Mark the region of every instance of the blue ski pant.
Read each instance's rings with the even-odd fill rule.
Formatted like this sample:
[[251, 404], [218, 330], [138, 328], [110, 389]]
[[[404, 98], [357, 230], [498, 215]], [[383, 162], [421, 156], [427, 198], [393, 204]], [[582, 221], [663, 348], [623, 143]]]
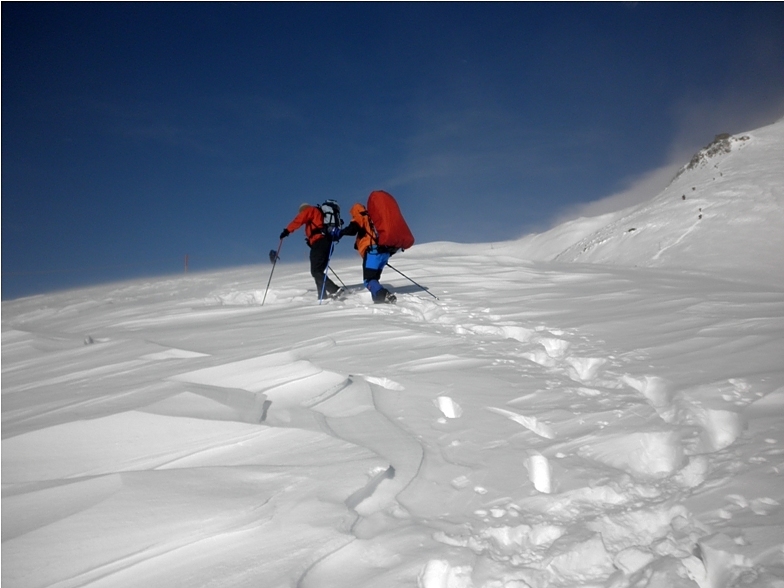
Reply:
[[363, 261], [363, 283], [370, 292], [374, 300], [382, 298], [386, 290], [379, 282], [383, 268], [385, 267], [390, 257], [390, 253], [384, 252], [379, 252], [372, 246], [365, 254]]

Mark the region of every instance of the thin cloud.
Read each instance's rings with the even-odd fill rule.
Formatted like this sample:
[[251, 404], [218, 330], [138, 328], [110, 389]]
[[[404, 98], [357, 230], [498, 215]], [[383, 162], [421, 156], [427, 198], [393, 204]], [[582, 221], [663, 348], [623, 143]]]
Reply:
[[735, 93], [719, 98], [712, 97], [697, 101], [682, 101], [675, 107], [679, 130], [674, 139], [670, 151], [670, 159], [678, 158], [683, 159], [690, 157], [694, 152], [708, 144], [717, 134], [724, 133], [736, 134], [752, 130], [773, 123], [784, 115], [784, 83], [781, 94], [775, 96], [743, 94]]
[[86, 106], [90, 111], [104, 119], [106, 130], [136, 140], [147, 141], [220, 158], [231, 159], [233, 148], [231, 141], [236, 141], [236, 137], [273, 132], [282, 126], [300, 130], [306, 126], [306, 121], [297, 110], [280, 101], [253, 95], [226, 95], [215, 97], [197, 98], [185, 101], [172, 102], [148, 100], [120, 103], [92, 101]]
[[677, 171], [683, 164], [679, 162], [673, 162], [647, 172], [626, 182], [626, 187], [620, 191], [595, 201], [575, 206], [565, 210], [554, 221], [551, 226], [556, 226], [567, 221], [582, 217], [593, 217], [621, 210], [644, 202], [652, 198], [662, 191], [673, 178]]
[[665, 164], [628, 180], [622, 190], [595, 201], [570, 207], [558, 214], [550, 227], [556, 226], [564, 222], [582, 217], [592, 217], [618, 211], [647, 201], [659, 194], [669, 183], [681, 167], [686, 164], [695, 153], [710, 143], [717, 134], [724, 133], [737, 134], [770, 124], [781, 118], [784, 113], [784, 96], [749, 92], [742, 94], [734, 93], [696, 101], [683, 99], [674, 107], [677, 129], [667, 151]]
[[404, 141], [404, 154], [399, 170], [389, 179], [390, 185], [405, 185], [417, 181], [448, 178], [514, 177], [520, 178], [567, 172], [581, 162], [568, 157], [558, 158], [549, 157], [553, 153], [590, 149], [600, 132], [594, 129], [573, 130], [566, 132], [539, 129], [519, 115], [498, 109], [460, 108], [434, 113], [429, 111], [418, 114], [419, 125]]

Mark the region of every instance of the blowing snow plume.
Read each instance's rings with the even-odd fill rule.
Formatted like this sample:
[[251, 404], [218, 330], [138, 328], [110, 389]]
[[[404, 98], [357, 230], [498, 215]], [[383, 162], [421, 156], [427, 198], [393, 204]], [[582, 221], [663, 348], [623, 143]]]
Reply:
[[[784, 187], [781, 170], [784, 159], [784, 119], [769, 126], [736, 136], [720, 135], [682, 167], [671, 182], [659, 195], [644, 203], [599, 217], [579, 219], [565, 223], [543, 234], [524, 237], [515, 247], [528, 258], [568, 262], [615, 264], [651, 267], [686, 268], [705, 271], [742, 269], [750, 273], [767, 274], [768, 262], [763, 256], [772, 255], [784, 259]], [[768, 278], [782, 277], [779, 271]]]

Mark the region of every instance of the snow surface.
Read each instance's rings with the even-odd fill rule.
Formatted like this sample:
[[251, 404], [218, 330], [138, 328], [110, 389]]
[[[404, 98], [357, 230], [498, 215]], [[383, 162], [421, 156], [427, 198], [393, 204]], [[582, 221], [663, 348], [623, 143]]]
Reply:
[[[344, 301], [319, 304], [306, 265], [278, 264], [264, 306], [260, 305], [271, 266], [123, 283], [2, 303], [2, 581], [5, 586], [414, 587], [426, 588], [675, 587], [784, 586], [784, 280], [782, 272], [784, 124], [780, 123], [731, 139], [731, 148], [703, 158], [648, 204], [595, 219], [582, 219], [516, 242], [479, 245], [425, 244], [393, 257], [393, 265], [430, 290], [425, 293], [389, 268], [383, 280], [398, 295], [398, 306], [374, 305], [360, 288]], [[351, 286], [361, 281], [359, 259], [339, 261], [334, 269]]]

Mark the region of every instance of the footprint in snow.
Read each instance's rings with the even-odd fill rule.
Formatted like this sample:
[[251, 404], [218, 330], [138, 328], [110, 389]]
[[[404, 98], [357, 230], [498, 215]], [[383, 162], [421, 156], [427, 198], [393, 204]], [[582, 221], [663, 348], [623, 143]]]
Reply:
[[538, 343], [542, 345], [548, 356], [554, 359], [559, 359], [563, 357], [570, 346], [569, 342], [562, 339], [556, 338], [543, 337], [543, 338], [538, 339]]
[[463, 413], [462, 409], [459, 404], [449, 397], [447, 396], [439, 396], [433, 401], [436, 406], [447, 419], [456, 419], [461, 417]]
[[395, 391], [399, 391], [406, 390], [404, 386], [386, 377], [362, 376], [368, 382], [379, 386], [386, 389]]
[[603, 365], [607, 363], [607, 360], [603, 358], [591, 358], [569, 357], [565, 360], [569, 365], [569, 377], [576, 381], [585, 383], [594, 379]]
[[523, 426], [538, 435], [544, 438], [551, 439], [555, 439], [555, 433], [549, 425], [540, 421], [534, 417], [523, 415], [515, 412], [500, 408], [492, 407], [487, 407], [487, 410], [503, 416]]

